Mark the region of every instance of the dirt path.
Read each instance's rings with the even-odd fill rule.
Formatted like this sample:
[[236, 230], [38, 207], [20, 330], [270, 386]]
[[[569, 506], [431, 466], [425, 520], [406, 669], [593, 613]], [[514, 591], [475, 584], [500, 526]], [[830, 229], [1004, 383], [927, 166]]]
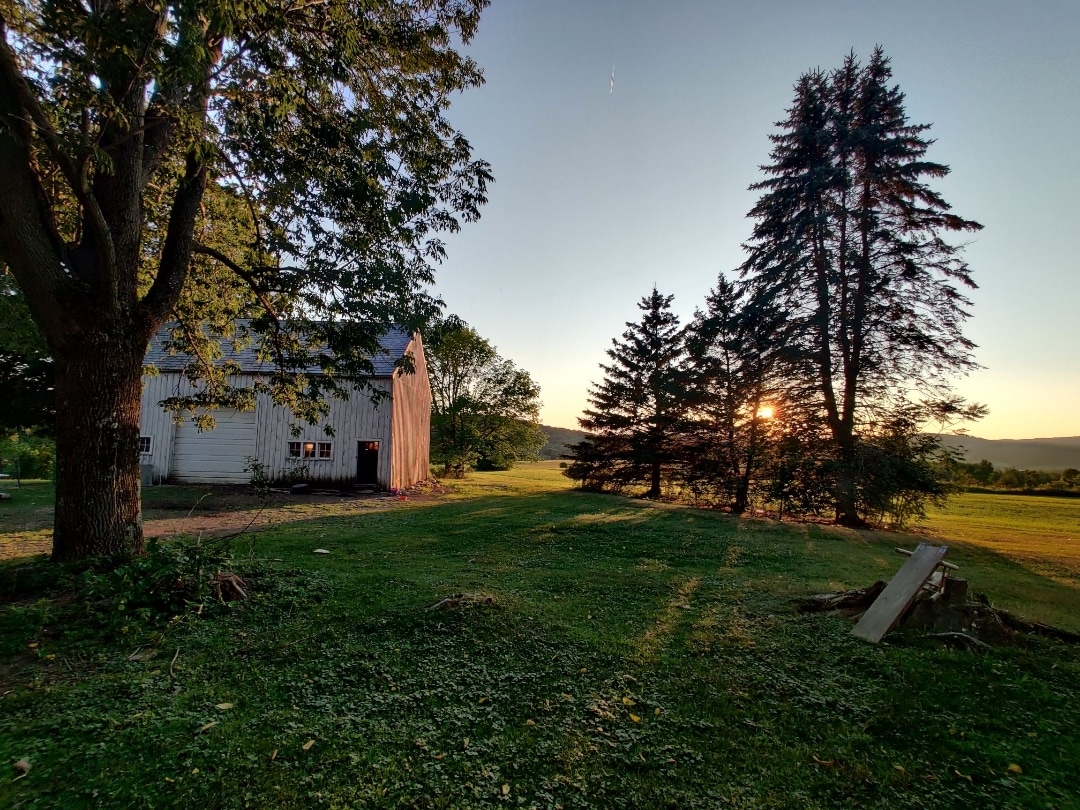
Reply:
[[[184, 535], [213, 537], [248, 529], [253, 530], [310, 519], [346, 516], [399, 507], [410, 501], [429, 501], [446, 491], [440, 487], [418, 488], [401, 497], [383, 493], [372, 495], [343, 495], [335, 494], [292, 496], [284, 494], [276, 495], [264, 506], [246, 487], [215, 487], [206, 500], [192, 503], [190, 498], [169, 498], [170, 492], [153, 492], [144, 508], [144, 534], [145, 538]], [[41, 508], [19, 526], [9, 526], [0, 531], [0, 560], [51, 553], [53, 510]]]

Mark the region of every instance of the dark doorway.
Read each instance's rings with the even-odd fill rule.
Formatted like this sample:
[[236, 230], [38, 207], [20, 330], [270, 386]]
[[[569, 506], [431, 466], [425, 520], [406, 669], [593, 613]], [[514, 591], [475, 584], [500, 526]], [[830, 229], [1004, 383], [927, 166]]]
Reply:
[[373, 487], [378, 485], [378, 473], [379, 441], [359, 441], [358, 445], [356, 486], [367, 487]]

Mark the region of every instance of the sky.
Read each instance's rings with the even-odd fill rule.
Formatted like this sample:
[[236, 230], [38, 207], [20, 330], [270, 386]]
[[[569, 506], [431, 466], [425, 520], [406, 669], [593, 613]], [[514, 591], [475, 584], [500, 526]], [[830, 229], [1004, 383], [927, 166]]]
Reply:
[[1080, 275], [1074, 243], [1080, 231], [1080, 4], [1073, 0], [942, 0], [758, 1], [494, 0], [467, 51], [483, 68], [487, 84], [455, 97], [449, 117], [491, 167], [496, 178], [480, 220], [447, 239], [448, 258], [438, 270], [436, 289], [447, 305], [541, 385], [544, 424], [574, 428], [612, 340], [640, 315], [636, 303], [656, 285], [686, 323], [719, 277], [740, 266], [753, 223], [746, 216], [758, 196], [747, 187], [762, 177], [776, 123], [784, 117], [799, 75], [812, 68], [834, 69], [851, 50], [865, 60], [879, 43], [888, 55], [911, 122], [931, 124], [929, 159], [950, 166], [951, 175], [931, 183], [960, 216], [983, 223], [984, 231], [966, 236], [965, 258], [978, 284], [965, 334], [979, 345], [974, 357], [984, 369], [954, 380], [957, 393], [988, 406], [991, 414], [968, 430], [987, 439], [1080, 436]]

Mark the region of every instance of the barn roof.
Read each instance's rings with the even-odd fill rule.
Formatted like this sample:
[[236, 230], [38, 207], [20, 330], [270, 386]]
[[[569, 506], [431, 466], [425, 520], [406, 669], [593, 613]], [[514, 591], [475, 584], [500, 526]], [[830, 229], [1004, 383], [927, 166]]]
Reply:
[[[394, 326], [380, 337], [380, 352], [373, 357], [374, 377], [391, 377], [396, 369], [395, 364], [405, 353], [412, 338], [412, 333]], [[171, 338], [174, 324], [166, 324], [151, 337], [148, 350], [144, 358], [144, 365], [151, 365], [162, 371], [183, 371], [191, 362], [192, 358], [187, 355], [168, 350], [167, 346]], [[258, 344], [236, 348], [230, 338], [220, 338], [221, 355], [217, 363], [236, 362], [244, 373], [271, 373], [275, 367], [274, 361], [260, 359]], [[313, 373], [321, 371], [317, 365], [306, 370]], [[238, 326], [246, 326], [246, 322], [238, 322]]]

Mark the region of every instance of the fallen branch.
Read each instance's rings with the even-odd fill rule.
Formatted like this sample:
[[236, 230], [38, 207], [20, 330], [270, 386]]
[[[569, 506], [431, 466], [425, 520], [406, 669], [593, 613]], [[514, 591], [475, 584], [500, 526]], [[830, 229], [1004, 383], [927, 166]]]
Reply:
[[222, 601], [242, 600], [247, 598], [245, 590], [246, 584], [239, 576], [233, 573], [219, 570], [214, 575], [212, 584], [217, 598]]
[[204, 500], [212, 494], [211, 492], [207, 492], [198, 499], [188, 512], [187, 517], [190, 519], [192, 515], [201, 503]]
[[1075, 633], [1041, 623], [1028, 622], [1018, 618], [1003, 610], [991, 608], [1003, 625], [1013, 630], [1026, 633], [1041, 635], [1070, 643], [1080, 643], [1080, 634]]
[[802, 612], [821, 612], [837, 610], [860, 612], [866, 610], [877, 598], [887, 585], [884, 581], [878, 581], [868, 588], [835, 593], [821, 594], [806, 598], [795, 600]]
[[494, 598], [489, 595], [460, 593], [445, 597], [427, 608], [427, 610], [447, 609], [458, 607], [464, 604], [481, 604], [490, 605], [494, 603]]
[[267, 506], [264, 503], [256, 512], [247, 525], [238, 531], [215, 538], [213, 542], [220, 547], [226, 545], [228, 541], [239, 537], [248, 532], [261, 515]]

